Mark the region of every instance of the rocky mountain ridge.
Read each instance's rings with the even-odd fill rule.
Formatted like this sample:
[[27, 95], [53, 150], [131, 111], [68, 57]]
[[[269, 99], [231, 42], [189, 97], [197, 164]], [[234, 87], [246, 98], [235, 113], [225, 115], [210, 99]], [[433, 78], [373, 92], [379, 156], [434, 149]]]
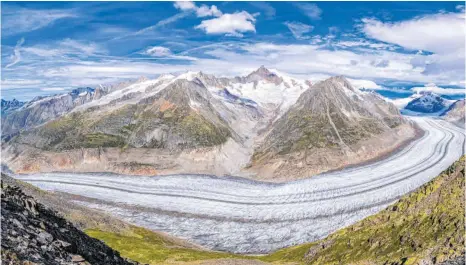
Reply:
[[[338, 76], [319, 82], [303, 93], [292, 107], [271, 126], [263, 141], [255, 150], [252, 167], [262, 171], [262, 175], [285, 176], [290, 174], [303, 177], [330, 169], [336, 165], [343, 166], [349, 161], [353, 162], [367, 160], [367, 152], [375, 153], [387, 148], [399, 139], [406, 139], [414, 136], [414, 132], [395, 106], [374, 93], [362, 92], [354, 88], [344, 77]], [[366, 144], [374, 137], [391, 140], [386, 142], [380, 139], [378, 143]], [[361, 148], [366, 149], [361, 152]]]
[[404, 109], [416, 112], [425, 113], [435, 113], [446, 110], [451, 103], [447, 100], [443, 98], [439, 95], [432, 92], [421, 92], [412, 100], [406, 105]]
[[2, 264], [39, 264], [62, 265], [67, 264], [86, 265], [84, 264], [103, 265], [111, 264], [120, 265], [136, 265], [137, 263], [121, 257], [118, 252], [106, 246], [103, 242], [88, 236], [61, 217], [57, 213], [37, 202], [32, 197], [25, 195], [18, 187], [6, 186], [2, 181], [1, 208], [2, 214], [1, 218], [2, 252]]
[[11, 111], [13, 111], [23, 106], [26, 102], [21, 102], [16, 99], [8, 100], [1, 99], [1, 111], [2, 115], [4, 115]]
[[[357, 90], [343, 77], [332, 78], [324, 82], [335, 82], [344, 84], [322, 94], [325, 100], [315, 104], [316, 109], [304, 107], [314, 104], [313, 91], [320, 91], [320, 85], [311, 85], [309, 81], [295, 79], [275, 70], [270, 70], [262, 66], [245, 77], [221, 78], [200, 72], [189, 72], [179, 75], [162, 75], [153, 80], [141, 79], [133, 83], [115, 87], [102, 93], [88, 94], [65, 113], [46, 115], [51, 121], [36, 127], [25, 124], [23, 119], [15, 120], [22, 115], [20, 110], [6, 116], [6, 131], [13, 127], [19, 130], [19, 123], [24, 125], [24, 131], [7, 140], [5, 147], [6, 159], [17, 172], [27, 172], [38, 170], [68, 170], [113, 171], [120, 172], [118, 168], [124, 168], [131, 163], [131, 171], [158, 173], [196, 173], [256, 175], [255, 171], [243, 170], [250, 162], [254, 152], [256, 157], [266, 149], [276, 149], [274, 152], [283, 153], [282, 149], [274, 147], [272, 135], [280, 135], [281, 128], [286, 132], [295, 127], [286, 128], [290, 110], [301, 109], [305, 112], [317, 112], [322, 124], [303, 122], [299, 133], [287, 135], [289, 143], [298, 139], [303, 132], [310, 129], [327, 131], [324, 148], [336, 145], [347, 150], [345, 146], [384, 132], [390, 140], [395, 136], [389, 129], [402, 128], [396, 137], [405, 140], [413, 135], [406, 125], [395, 107], [374, 94]], [[365, 135], [357, 136], [338, 127], [357, 122], [368, 123], [361, 116], [375, 120], [375, 126], [368, 125], [366, 130], [358, 130]], [[328, 119], [327, 111], [335, 119], [345, 117], [351, 121], [331, 125], [334, 119]], [[396, 147], [385, 145], [368, 156], [373, 157], [377, 152]], [[40, 104], [31, 102], [21, 109], [29, 109]], [[69, 93], [62, 97], [84, 96], [83, 92], [73, 94]], [[322, 172], [328, 168], [320, 168], [306, 175]], [[42, 118], [48, 111], [37, 111]], [[302, 171], [307, 171], [310, 166], [305, 164]], [[105, 165], [91, 169], [96, 163]], [[325, 104], [331, 104], [332, 111], [328, 110]], [[57, 104], [45, 104], [53, 109]], [[289, 147], [291, 151], [302, 151], [295, 148]], [[143, 158], [138, 157], [143, 153], [147, 155]], [[88, 163], [85, 157], [92, 157]], [[360, 149], [357, 145], [351, 148]]]
[[463, 127], [465, 126], [465, 100], [463, 99], [464, 100], [459, 100], [454, 103], [443, 113], [441, 115], [443, 118], [458, 125], [458, 126]]

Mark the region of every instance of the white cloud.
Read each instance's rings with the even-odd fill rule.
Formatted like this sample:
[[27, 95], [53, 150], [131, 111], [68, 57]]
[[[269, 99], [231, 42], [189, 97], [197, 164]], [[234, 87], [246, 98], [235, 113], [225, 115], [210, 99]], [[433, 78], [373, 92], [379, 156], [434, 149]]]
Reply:
[[433, 15], [429, 15], [409, 20], [393, 23], [386, 23], [373, 19], [366, 18], [362, 20], [363, 23], [362, 28], [363, 32], [369, 37], [380, 40], [385, 42], [397, 44], [406, 48], [416, 50], [424, 50], [437, 53], [445, 53], [445, 51], [464, 49], [465, 43], [465, 16], [461, 13], [440, 13]]
[[465, 89], [453, 88], [445, 88], [439, 87], [436, 85], [432, 83], [430, 83], [423, 87], [413, 87], [411, 90], [416, 93], [427, 92], [432, 92], [441, 95], [464, 95], [465, 93]]
[[14, 49], [14, 54], [10, 57], [12, 58], [12, 62], [5, 66], [5, 68], [9, 68], [12, 66], [13, 66], [21, 61], [21, 54], [20, 50], [21, 46], [24, 42], [25, 41], [24, 38], [21, 38], [17, 43]]
[[311, 3], [295, 3], [296, 6], [307, 16], [311, 19], [313, 20], [317, 20], [321, 19], [322, 10], [315, 4]]
[[265, 14], [268, 19], [273, 18], [276, 14], [276, 10], [272, 5], [267, 2], [261, 2], [252, 1], [250, 4], [264, 11]]
[[197, 17], [202, 17], [213, 16], [218, 17], [222, 15], [222, 12], [214, 5], [210, 6], [210, 7], [204, 4], [199, 7], [193, 2], [189, 1], [177, 1], [179, 2], [175, 2], [174, 7], [183, 11], [191, 11], [191, 10], [196, 12]]
[[208, 34], [226, 34], [230, 36], [242, 36], [242, 33], [250, 31], [255, 32], [255, 26], [254, 24], [256, 20], [254, 16], [245, 11], [229, 14], [224, 14], [217, 18], [202, 21], [200, 25], [199, 25], [194, 28], [204, 30]]
[[374, 42], [362, 39], [358, 39], [354, 40], [350, 40], [336, 41], [332, 43], [333, 46], [342, 47], [346, 47], [350, 48], [355, 47], [363, 47], [375, 49], [382, 49], [395, 50], [395, 46], [394, 45], [378, 42]]
[[43, 10], [25, 9], [23, 8], [19, 9], [15, 8], [10, 10], [10, 8], [6, 6], [2, 6], [2, 35], [6, 36], [13, 35], [21, 33], [33, 31], [47, 26], [60, 19], [67, 18], [78, 17], [72, 10]]
[[381, 86], [370, 80], [358, 79], [354, 79], [348, 78], [348, 80], [352, 85], [354, 87], [357, 89], [363, 89], [361, 88], [368, 89], [372, 89], [377, 90], [382, 88]]
[[70, 40], [69, 38], [64, 40], [59, 43], [59, 46], [73, 50], [74, 50], [83, 54], [90, 55], [101, 53], [105, 53], [104, 49], [97, 44], [92, 42], [87, 42], [85, 43], [71, 39]]
[[40, 80], [39, 80], [19, 79], [3, 79], [5, 80], [1, 80], [1, 89], [4, 90], [18, 88], [18, 87], [23, 88], [36, 87], [41, 84], [44, 83]]
[[203, 5], [197, 9], [196, 12], [197, 16], [200, 17], [213, 16], [218, 17], [222, 15], [222, 12], [214, 5], [213, 5], [210, 7], [207, 6], [207, 5]]
[[178, 1], [174, 3], [174, 7], [183, 11], [190, 10], [194, 10], [196, 7], [196, 5], [191, 1]]
[[309, 25], [299, 22], [285, 22], [284, 25], [286, 25], [296, 39], [307, 39], [311, 37], [307, 36], [304, 36], [304, 34], [311, 32], [314, 28], [313, 26]]
[[22, 47], [21, 51], [26, 52], [25, 53], [41, 57], [60, 57], [68, 55], [85, 56], [83, 57], [93, 56], [107, 53], [106, 49], [96, 43], [92, 42], [84, 42], [71, 39], [68, 38], [57, 42], [50, 46], [48, 45], [39, 45], [28, 47]]
[[[465, 80], [465, 29], [465, 17], [464, 13], [449, 13], [441, 12], [437, 14], [422, 16], [409, 20], [393, 23], [386, 23], [373, 19], [363, 19], [361, 29], [367, 36], [382, 41], [399, 45], [408, 49], [421, 51], [412, 57], [411, 62], [414, 69], [422, 69], [422, 73], [428, 76], [437, 75], [444, 76], [444, 78], [451, 77], [457, 81]], [[427, 55], [422, 51], [427, 51], [434, 54]]]
[[66, 90], [65, 88], [61, 87], [49, 87], [45, 88], [41, 88], [40, 90], [45, 91], [62, 91]]
[[185, 12], [181, 13], [179, 13], [169, 17], [161, 20], [154, 25], [149, 26], [141, 29], [135, 32], [134, 32], [120, 36], [118, 36], [110, 40], [111, 41], [115, 41], [135, 36], [143, 35], [165, 26], [173, 23], [187, 16], [189, 14]]
[[164, 47], [160, 46], [152, 46], [154, 47], [149, 47], [145, 52], [145, 54], [158, 57], [168, 56], [172, 54], [169, 48]]

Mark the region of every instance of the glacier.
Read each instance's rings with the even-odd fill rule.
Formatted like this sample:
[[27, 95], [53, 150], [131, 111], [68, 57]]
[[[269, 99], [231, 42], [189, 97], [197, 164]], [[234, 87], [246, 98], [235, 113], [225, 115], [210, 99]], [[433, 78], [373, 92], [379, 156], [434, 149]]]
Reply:
[[354, 223], [385, 208], [399, 198], [434, 178], [464, 154], [465, 136], [463, 129], [440, 119], [425, 117], [409, 117], [425, 132], [423, 136], [392, 155], [376, 162], [318, 175], [311, 178], [283, 183], [271, 183], [255, 181], [232, 176], [215, 176], [191, 174], [147, 177], [122, 175], [103, 173], [43, 173], [24, 175], [15, 175], [15, 177], [49, 191], [64, 192], [82, 196], [76, 202], [108, 213], [134, 224], [158, 231], [162, 231], [214, 250], [242, 253], [266, 253], [285, 247], [320, 239], [339, 229]]

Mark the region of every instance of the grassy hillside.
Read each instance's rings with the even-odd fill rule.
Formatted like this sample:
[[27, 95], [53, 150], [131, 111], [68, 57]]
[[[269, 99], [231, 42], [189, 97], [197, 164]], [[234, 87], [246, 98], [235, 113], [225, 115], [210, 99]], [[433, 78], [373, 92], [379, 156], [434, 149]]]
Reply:
[[130, 235], [123, 235], [110, 232], [105, 232], [94, 229], [89, 229], [85, 231], [89, 236], [102, 240], [110, 247], [119, 251], [122, 256], [129, 257], [142, 263], [153, 264], [168, 264], [179, 263], [203, 260], [229, 258], [245, 258], [237, 255], [219, 252], [215, 252], [191, 248], [178, 244], [172, 240], [168, 240], [149, 230], [137, 227], [133, 227]]
[[161, 240], [152, 232], [139, 228], [129, 236], [95, 230], [86, 230], [89, 235], [103, 240], [110, 246], [120, 251], [122, 255], [141, 262], [153, 264], [172, 264], [176, 262], [214, 259], [221, 258], [249, 259], [251, 263], [255, 260], [276, 264], [401, 264], [405, 265], [416, 264], [436, 264], [459, 256], [464, 255], [464, 157], [433, 180], [407, 195], [386, 209], [351, 226], [337, 232], [320, 241], [283, 249], [265, 256], [243, 256], [181, 248], [168, 244]]
[[464, 255], [464, 213], [465, 200], [464, 187], [464, 157], [451, 166], [435, 179], [402, 198], [396, 203], [379, 213], [363, 220], [347, 228], [340, 230], [326, 238], [316, 242], [282, 250], [263, 258], [267, 261], [295, 261], [306, 264], [430, 264], [427, 262], [437, 263]]

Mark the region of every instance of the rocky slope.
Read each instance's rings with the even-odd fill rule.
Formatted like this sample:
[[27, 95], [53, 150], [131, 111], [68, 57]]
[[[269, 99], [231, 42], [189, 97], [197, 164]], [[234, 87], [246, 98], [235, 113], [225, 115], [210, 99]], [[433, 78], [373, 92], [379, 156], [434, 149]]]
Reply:
[[68, 112], [77, 106], [93, 100], [102, 96], [105, 92], [98, 88], [96, 89], [86, 87], [88, 88], [78, 88], [68, 93], [54, 96], [42, 97], [38, 97], [20, 107], [18, 107], [13, 111], [9, 111], [6, 115], [2, 115], [2, 138], [8, 138], [22, 130], [28, 129], [58, 117]]
[[[327, 99], [316, 104], [316, 109], [302, 107], [318, 87], [311, 86], [310, 82], [296, 79], [274, 70], [269, 70], [262, 66], [245, 77], [221, 78], [200, 72], [189, 72], [178, 75], [162, 75], [153, 80], [141, 79], [134, 83], [113, 87], [102, 87], [98, 97], [86, 100], [59, 114], [45, 115], [47, 107], [40, 107], [35, 100], [6, 116], [5, 131], [22, 129], [21, 133], [8, 135], [3, 146], [3, 159], [15, 172], [60, 171], [108, 171], [122, 173], [151, 175], [155, 174], [196, 173], [241, 175], [254, 177], [258, 175], [263, 179], [273, 179], [289, 166], [298, 166], [300, 172], [289, 172], [295, 177], [302, 177], [328, 170], [333, 158], [340, 155], [341, 150], [356, 157], [349, 162], [357, 162], [374, 157], [393, 148], [413, 136], [413, 129], [406, 124], [392, 105], [382, 100], [374, 94], [357, 91], [345, 80], [348, 90], [334, 89], [321, 97]], [[313, 150], [316, 157], [309, 156], [309, 152], [303, 155], [303, 151], [311, 148], [307, 141], [321, 140], [312, 136], [312, 128], [317, 120], [324, 131], [322, 137], [328, 137], [328, 146]], [[286, 157], [291, 163], [283, 168], [280, 161], [263, 166], [261, 161], [283, 154], [295, 156], [298, 152], [299, 158]], [[38, 106], [38, 116], [47, 118], [29, 121], [32, 114], [28, 112], [27, 119], [22, 119], [24, 112], [32, 106]], [[340, 151], [320, 154], [330, 160], [322, 167], [314, 167], [323, 162], [317, 159], [320, 151], [328, 151], [329, 146]], [[311, 111], [320, 112], [312, 122], [297, 117]], [[260, 144], [254, 157], [254, 167], [244, 170], [250, 163], [255, 147]], [[281, 138], [287, 133], [291, 133], [285, 143], [276, 143], [275, 138]], [[327, 119], [327, 104], [330, 104], [332, 119]], [[336, 162], [334, 168], [345, 166], [342, 160]], [[378, 142], [369, 142], [377, 136], [384, 140]], [[330, 93], [337, 93], [340, 98], [334, 100]], [[292, 119], [292, 124], [299, 120], [295, 125], [287, 124], [286, 119]], [[49, 119], [53, 120], [39, 126], [37, 124]], [[298, 144], [289, 145], [296, 140], [300, 140]], [[364, 149], [370, 145], [376, 148]], [[68, 94], [59, 97], [69, 98]], [[296, 102], [301, 95], [301, 102]], [[301, 114], [297, 110], [303, 109]]]
[[441, 115], [443, 118], [458, 125], [459, 126], [464, 127], [465, 125], [465, 100], [463, 99], [464, 100], [459, 100], [454, 103], [443, 113]]
[[20, 132], [42, 124], [59, 117], [68, 113], [77, 107], [101, 98], [109, 93], [123, 89], [128, 86], [145, 80], [145, 78], [139, 78], [139, 79], [107, 85], [101, 85], [95, 88], [83, 87], [75, 89], [67, 93], [48, 96], [43, 96], [37, 97], [28, 102], [14, 102], [14, 108], [9, 108], [8, 112], [3, 113], [4, 105], [2, 100], [2, 114], [7, 114], [2, 116], [2, 139], [8, 139]]
[[138, 264], [120, 257], [118, 252], [113, 250], [100, 241], [92, 238], [83, 233], [53, 211], [36, 202], [33, 198], [26, 195], [17, 187], [8, 186], [4, 186], [2, 181], [1, 208], [2, 214], [1, 218], [2, 254], [2, 264], [82, 264], [116, 264]]
[[333, 77], [316, 84], [302, 94], [294, 105], [280, 118], [272, 125], [264, 140], [255, 150], [251, 170], [258, 171], [260, 175], [266, 178], [275, 178], [306, 177], [324, 171], [344, 166], [348, 163], [357, 163], [375, 157], [385, 151], [395, 148], [404, 140], [414, 137], [415, 131], [400, 114], [394, 105], [385, 101], [374, 93], [365, 93], [355, 89], [344, 77]]

